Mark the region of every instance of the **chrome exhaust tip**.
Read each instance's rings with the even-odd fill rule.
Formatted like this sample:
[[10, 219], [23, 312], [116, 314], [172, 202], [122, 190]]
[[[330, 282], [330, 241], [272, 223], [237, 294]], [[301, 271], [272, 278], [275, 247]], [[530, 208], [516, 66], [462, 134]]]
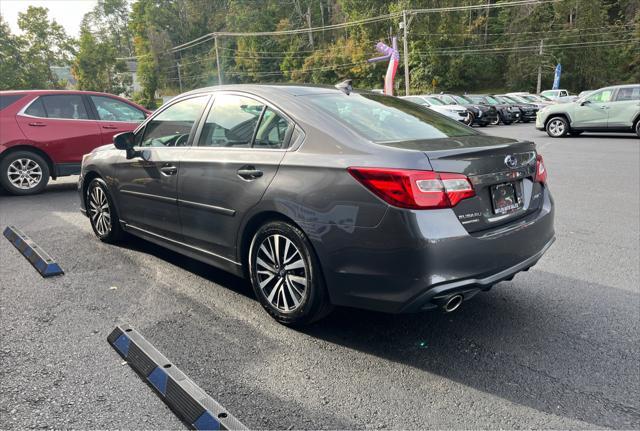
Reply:
[[452, 312], [459, 308], [461, 305], [463, 301], [463, 297], [460, 293], [455, 295], [451, 296], [446, 302], [443, 307], [444, 311], [448, 313]]

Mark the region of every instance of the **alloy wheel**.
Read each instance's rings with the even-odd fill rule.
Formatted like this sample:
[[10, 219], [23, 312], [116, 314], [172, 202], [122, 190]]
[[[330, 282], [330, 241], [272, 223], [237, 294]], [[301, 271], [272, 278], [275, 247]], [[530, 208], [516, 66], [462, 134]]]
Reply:
[[37, 187], [41, 181], [43, 176], [42, 167], [34, 160], [26, 158], [18, 158], [9, 165], [7, 169], [7, 176], [11, 184], [17, 188], [23, 190], [29, 190]]
[[274, 234], [265, 238], [260, 245], [256, 257], [256, 272], [258, 284], [260, 289], [269, 303], [278, 310], [285, 313], [293, 312], [305, 301], [307, 294], [308, 277], [309, 273], [304, 258], [294, 243], [284, 235]]
[[564, 121], [563, 121], [559, 119], [552, 119], [548, 125], [548, 130], [551, 135], [555, 137], [558, 137], [563, 135], [565, 131], [565, 126], [566, 128]]
[[101, 237], [108, 235], [111, 230], [111, 213], [106, 195], [103, 189], [98, 186], [96, 186], [91, 189], [88, 202], [88, 210], [90, 219], [94, 226], [96, 231]]

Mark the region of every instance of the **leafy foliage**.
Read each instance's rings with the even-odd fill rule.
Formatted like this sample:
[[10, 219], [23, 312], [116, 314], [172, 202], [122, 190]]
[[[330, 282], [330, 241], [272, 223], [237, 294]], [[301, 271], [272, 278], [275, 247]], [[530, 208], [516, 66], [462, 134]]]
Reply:
[[9, 30], [7, 24], [0, 20], [0, 55], [2, 59], [0, 69], [0, 89], [24, 89], [61, 88], [63, 83], [59, 82], [51, 67], [67, 65], [75, 54], [75, 41], [67, 35], [63, 28], [54, 20], [49, 20], [47, 8], [29, 6], [26, 12], [19, 13], [18, 20], [18, 25], [23, 34], [14, 36]]
[[[157, 106], [159, 96], [172, 95], [190, 89], [219, 83], [214, 37], [206, 37], [184, 49], [171, 49], [213, 32], [267, 32], [329, 26], [389, 14], [389, 18], [326, 30], [274, 36], [219, 36], [217, 40], [220, 74], [224, 83], [291, 82], [332, 84], [351, 77], [359, 88], [381, 88], [386, 67], [384, 63], [369, 64], [365, 60], [376, 55], [374, 44], [380, 40], [388, 42], [395, 34], [402, 48], [401, 12], [422, 7], [477, 6], [473, 9], [408, 15], [408, 39], [411, 92], [506, 90], [535, 90], [539, 67], [542, 73], [542, 89], [551, 87], [555, 65], [563, 64], [562, 87], [575, 92], [611, 84], [640, 81], [640, 3], [636, 0], [560, 0], [556, 2], [499, 8], [485, 7], [513, 0], [395, 0], [134, 0], [131, 5], [125, 0], [99, 0], [94, 10], [85, 16], [73, 70], [81, 88], [118, 92], [126, 92], [128, 73], [118, 58], [136, 56], [137, 74], [142, 90], [133, 97], [150, 108]], [[74, 51], [57, 24], [48, 21], [45, 10], [31, 9], [21, 21], [28, 30], [23, 37], [12, 35], [0, 20], [1, 82], [4, 88], [28, 88], [32, 86], [54, 86], [46, 66], [63, 62]], [[396, 80], [397, 89], [404, 89], [403, 58]], [[35, 77], [45, 77], [45, 83], [35, 83]], [[542, 42], [543, 54], [538, 54]]]

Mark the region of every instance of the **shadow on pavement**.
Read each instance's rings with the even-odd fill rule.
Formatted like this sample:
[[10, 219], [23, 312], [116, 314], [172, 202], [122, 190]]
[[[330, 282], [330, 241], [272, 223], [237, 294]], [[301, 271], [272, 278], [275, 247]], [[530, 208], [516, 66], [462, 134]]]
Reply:
[[[637, 371], [640, 348], [637, 341], [640, 332], [637, 306], [639, 296], [635, 293], [540, 271], [533, 271], [510, 282], [498, 284], [491, 292], [479, 295], [464, 305], [459, 312], [445, 314], [439, 311], [408, 315], [391, 315], [339, 307], [327, 319], [301, 330], [310, 336], [433, 373], [470, 387], [546, 413], [603, 426], [618, 428], [637, 428], [640, 424], [640, 408], [636, 397], [640, 391], [640, 376]], [[254, 297], [249, 282], [143, 240], [132, 239], [125, 246], [157, 257], [217, 284], [249, 297]]]
[[[473, 388], [547, 413], [614, 428], [636, 428], [640, 425], [638, 357], [638, 294], [537, 271], [542, 280], [532, 285], [516, 278], [514, 282], [499, 284], [490, 293], [480, 294], [462, 306], [459, 312], [445, 314], [439, 311], [412, 315], [389, 315], [350, 309], [339, 309], [327, 319], [304, 331], [310, 335], [341, 345], [442, 376]], [[529, 280], [537, 274], [527, 275]]]

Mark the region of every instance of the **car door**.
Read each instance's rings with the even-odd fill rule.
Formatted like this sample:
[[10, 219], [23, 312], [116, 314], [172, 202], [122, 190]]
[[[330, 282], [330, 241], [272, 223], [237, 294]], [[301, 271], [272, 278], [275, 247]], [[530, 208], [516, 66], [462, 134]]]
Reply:
[[181, 160], [191, 144], [197, 125], [211, 95], [196, 95], [178, 100], [163, 108], [148, 121], [140, 130], [136, 131], [135, 142], [135, 149], [140, 155], [128, 160], [122, 151], [121, 159], [116, 163], [117, 189], [117, 197], [119, 204], [120, 217], [135, 229], [142, 230], [173, 240], [180, 240], [181, 232], [177, 204], [177, 192], [178, 174], [181, 167]]
[[102, 144], [110, 144], [114, 135], [122, 132], [135, 130], [138, 125], [145, 120], [146, 116], [145, 112], [125, 102], [109, 96], [93, 95], [88, 95], [87, 99], [93, 111], [101, 130]]
[[79, 171], [79, 167], [83, 156], [102, 144], [102, 139], [100, 129], [96, 121], [90, 118], [89, 111], [81, 94], [63, 94], [42, 95], [37, 97], [16, 115], [16, 119], [24, 135], [49, 154], [56, 164], [57, 169], [70, 173], [75, 170]]
[[633, 125], [633, 120], [637, 117], [640, 110], [640, 85], [635, 86], [627, 86], [618, 88], [614, 97], [613, 101], [609, 103], [608, 128], [631, 128]]
[[187, 151], [181, 167], [178, 191], [179, 206], [184, 238], [186, 242], [228, 260], [236, 261], [236, 244], [238, 228], [246, 213], [259, 202], [275, 174], [284, 155], [295, 124], [282, 113], [261, 100], [252, 96], [229, 93], [217, 93], [199, 133], [198, 143]]
[[572, 116], [571, 126], [580, 129], [603, 129], [607, 127], [608, 117], [613, 93], [613, 89], [609, 88], [595, 92], [587, 97], [584, 101], [575, 105], [575, 109]]

